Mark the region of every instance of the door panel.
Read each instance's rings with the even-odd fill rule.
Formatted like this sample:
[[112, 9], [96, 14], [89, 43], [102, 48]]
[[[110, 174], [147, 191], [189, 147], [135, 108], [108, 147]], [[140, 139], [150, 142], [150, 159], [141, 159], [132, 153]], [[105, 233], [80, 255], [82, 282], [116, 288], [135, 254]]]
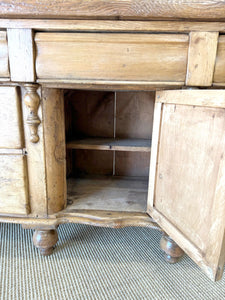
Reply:
[[2, 150], [0, 153], [0, 206], [0, 213], [9, 214], [29, 214], [28, 199], [27, 171], [26, 161], [26, 157], [22, 155], [22, 150], [7, 150], [4, 155]]
[[[177, 91], [165, 91], [156, 93], [156, 104], [153, 134], [148, 204], [148, 212], [187, 254], [197, 262], [213, 280], [219, 279], [223, 270], [224, 259], [221, 255], [225, 224], [225, 159], [224, 155], [225, 145], [225, 91], [183, 90]], [[214, 105], [214, 99], [218, 99], [216, 107]], [[212, 101], [208, 101], [211, 96]], [[193, 105], [196, 101], [197, 106]]]
[[19, 95], [19, 90], [15, 87], [4, 86], [0, 86], [0, 108], [1, 106], [0, 113], [0, 148], [6, 148], [17, 149], [23, 147], [23, 137], [22, 122], [21, 103]]

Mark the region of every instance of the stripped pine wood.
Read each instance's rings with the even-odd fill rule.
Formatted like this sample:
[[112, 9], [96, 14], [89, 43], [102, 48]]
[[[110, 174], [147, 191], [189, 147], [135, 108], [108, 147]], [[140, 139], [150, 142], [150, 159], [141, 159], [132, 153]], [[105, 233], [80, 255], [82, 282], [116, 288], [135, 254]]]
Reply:
[[67, 79], [77, 79], [81, 80], [85, 79], [104, 80], [113, 80], [158, 81], [165, 81], [176, 82], [185, 80], [186, 72], [188, 44], [188, 36], [183, 34], [178, 35], [174, 34], [158, 34], [154, 35], [150, 34], [137, 34], [72, 33], [36, 33], [35, 37], [35, 41], [37, 49], [36, 70], [38, 79]]
[[76, 178], [68, 180], [68, 200], [71, 204], [67, 207], [67, 211], [71, 211], [80, 209], [99, 210], [117, 211], [134, 212], [146, 212], [147, 196], [147, 180], [111, 177], [99, 177], [95, 178], [93, 177], [89, 179], [82, 179]]
[[38, 31], [59, 31], [94, 32], [136, 32], [141, 33], [145, 32], [149, 33], [153, 32], [182, 33], [187, 33], [195, 31], [200, 32], [218, 32], [225, 33], [225, 22], [195, 22], [181, 21], [183, 22], [175, 21], [140, 21], [108, 20], [63, 20], [49, 19], [46, 23], [46, 20], [36, 19], [0, 19], [0, 28], [31, 28]]
[[[130, 0], [54, 1], [54, 6], [46, 0], [38, 1], [31, 0], [16, 1], [2, 0], [0, 15], [0, 112], [0, 222], [22, 223], [24, 227], [36, 229], [33, 241], [43, 255], [51, 254], [58, 239], [56, 229], [58, 225], [70, 222], [117, 228], [127, 226], [145, 226], [166, 231], [160, 244], [169, 262], [174, 262], [184, 253], [180, 247], [214, 280], [221, 279], [225, 258], [225, 158], [224, 154], [225, 142], [225, 90], [172, 90], [186, 86], [214, 86], [223, 87], [225, 83], [225, 40], [223, 34], [225, 30], [225, 1], [207, 0], [202, 1], [152, 0]], [[68, 142], [67, 156], [68, 194], [66, 184], [66, 139]], [[22, 113], [19, 84], [23, 85], [21, 89], [23, 97]], [[152, 130], [153, 124], [153, 141], [151, 150]], [[68, 89], [64, 94], [64, 102], [62, 89]], [[147, 211], [155, 220], [148, 216]], [[167, 88], [171, 91], [161, 91]], [[82, 89], [89, 91], [75, 91]]]
[[212, 84], [215, 64], [217, 51], [218, 37], [219, 32], [191, 32], [190, 37], [188, 57], [187, 73], [186, 78], [186, 85], [193, 86], [211, 86]]
[[[26, 158], [22, 155], [11, 155], [0, 155], [0, 171], [1, 169], [0, 176], [0, 213], [7, 214], [14, 214], [27, 215], [29, 212], [29, 206], [27, 174]], [[4, 170], [4, 172], [1, 171]]]
[[111, 0], [94, 0], [90, 1], [82, 0], [54, 1], [54, 5], [46, 0], [41, 1], [27, 0], [22, 1], [17, 0], [13, 2], [9, 0], [2, 0], [2, 8], [0, 12], [0, 16], [4, 18], [58, 18], [63, 19], [67, 18], [71, 19], [75, 18], [102, 19], [140, 19], [144, 20], [153, 19], [172, 19], [217, 20], [224, 20], [225, 9], [225, 5], [223, 1], [209, 0], [200, 1], [196, 2], [196, 0], [181, 1], [173, 0], [145, 0], [141, 1], [135, 0], [121, 0], [117, 1]]
[[216, 61], [215, 68], [214, 76], [213, 81], [215, 83], [225, 83], [225, 63], [224, 59], [225, 53], [225, 37], [224, 35], [220, 35], [218, 41], [218, 45]]
[[0, 148], [12, 148], [19, 149], [24, 147], [24, 137], [23, 133], [22, 120], [21, 101], [18, 88], [11, 86], [4, 86], [0, 88], [0, 108], [1, 106], [0, 113]]
[[64, 104], [63, 91], [56, 89], [46, 89], [46, 88], [42, 90], [43, 112], [43, 122], [44, 130], [48, 132], [48, 134], [44, 136], [45, 154], [45, 161], [48, 168], [46, 168], [47, 190], [48, 204], [47, 202], [48, 210], [48, 214], [52, 214], [57, 212], [65, 208], [66, 204], [67, 193], [66, 188], [66, 159], [65, 132], [64, 109]]
[[127, 151], [149, 152], [150, 152], [151, 149], [150, 140], [138, 139], [119, 139], [99, 138], [85, 138], [87, 139], [74, 140], [67, 143], [67, 148], [70, 149], [89, 149], [96, 150]]
[[[224, 240], [225, 189], [222, 183], [224, 179], [224, 154], [225, 140], [224, 136], [225, 124], [224, 116], [225, 108], [218, 105], [206, 107], [204, 101], [206, 96], [212, 98], [211, 102], [215, 103], [214, 94], [207, 90], [193, 90], [189, 95], [189, 91], [178, 91], [176, 96], [174, 91], [166, 91], [157, 93], [156, 101], [161, 101], [163, 106], [161, 118], [161, 124], [159, 136], [159, 145], [154, 135], [152, 144], [157, 143], [158, 153], [154, 171], [150, 172], [150, 183], [148, 210], [150, 214], [156, 221], [197, 264], [202, 267], [211, 279], [216, 280], [221, 277], [224, 263]], [[202, 99], [201, 106], [191, 105], [189, 103], [198, 98]], [[224, 94], [218, 91], [217, 99], [220, 103], [224, 101]], [[179, 97], [182, 98], [182, 105], [177, 101]], [[173, 99], [173, 105], [167, 99]], [[155, 192], [151, 191], [153, 185]]]
[[7, 33], [9, 52], [10, 76], [12, 81], [23, 82], [31, 82], [35, 81], [35, 73], [34, 62], [35, 58], [33, 40], [33, 34], [32, 29], [7, 29]]
[[211, 89], [213, 90], [178, 90], [170, 91], [170, 94], [166, 91], [158, 91], [157, 93], [156, 102], [161, 102], [171, 104], [184, 105], [182, 104], [194, 106], [214, 107], [221, 108], [225, 108], [225, 91], [221, 89], [222, 90]]
[[[157, 158], [158, 150], [159, 138], [160, 130], [161, 118], [162, 104], [160, 103], [156, 103], [155, 106], [153, 123], [152, 142], [151, 156], [150, 159], [149, 175], [148, 202], [148, 209], [150, 208], [149, 207], [153, 206], [154, 197], [155, 189], [155, 177], [157, 165]], [[158, 94], [156, 92], [156, 99]]]
[[[29, 199], [31, 214], [36, 217], [47, 217], [47, 198], [46, 175], [46, 168], [45, 155], [44, 140], [43, 123], [41, 122], [38, 128], [38, 132], [39, 140], [37, 143], [32, 143], [30, 140], [30, 130], [29, 125], [24, 122], [24, 128], [25, 142], [27, 153], [27, 165], [29, 177]], [[41, 89], [38, 89], [37, 91], [40, 98], [40, 104], [38, 110], [38, 116], [42, 122], [42, 104]], [[25, 105], [24, 100], [23, 103], [22, 108], [25, 121], [29, 114], [29, 110]], [[26, 93], [24, 88], [21, 88], [22, 96], [23, 100]]]
[[90, 225], [109, 227], [116, 228], [121, 228], [129, 226], [139, 226], [146, 227], [154, 229], [161, 231], [161, 229], [154, 220], [151, 219], [147, 213], [137, 212], [111, 212], [107, 211], [85, 210], [77, 210], [72, 211], [65, 209], [58, 213], [50, 216], [47, 218], [32, 218], [22, 217], [18, 216], [17, 218], [9, 216], [4, 216], [0, 215], [0, 222], [5, 223], [12, 223], [16, 224], [19, 223], [23, 224], [24, 229], [30, 229], [43, 228], [47, 230], [51, 229], [55, 229], [61, 224], [72, 223], [76, 223]]
[[184, 81], [175, 82], [175, 81], [171, 82], [167, 81], [139, 81], [133, 80], [135, 81], [113, 80], [110, 81], [106, 80], [85, 80], [69, 79], [71, 80], [65, 79], [39, 79], [36, 81], [44, 87], [52, 88], [75, 89], [89, 90], [100, 91], [98, 90], [105, 91], [122, 91], [126, 90], [133, 91], [150, 91], [168, 89], [173, 89], [180, 88], [184, 86]]
[[6, 31], [0, 31], [0, 50], [1, 48], [0, 55], [0, 78], [8, 78], [9, 76], [8, 56], [8, 49], [7, 40]]

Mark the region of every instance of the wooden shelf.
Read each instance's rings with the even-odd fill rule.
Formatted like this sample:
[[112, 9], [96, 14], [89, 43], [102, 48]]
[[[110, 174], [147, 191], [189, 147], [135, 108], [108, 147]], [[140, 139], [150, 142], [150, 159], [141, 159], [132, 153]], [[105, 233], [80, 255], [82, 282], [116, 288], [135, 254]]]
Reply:
[[82, 149], [103, 150], [112, 150], [123, 151], [150, 152], [151, 148], [151, 140], [143, 139], [123, 139], [103, 138], [84, 138], [86, 139], [73, 140], [67, 143], [67, 149]]
[[132, 212], [146, 212], [147, 201], [148, 181], [147, 179], [142, 179], [122, 177], [111, 177], [103, 176], [105, 177], [83, 178], [85, 179], [75, 178], [71, 178], [67, 180], [68, 201], [68, 205], [66, 210], [72, 212], [78, 210], [92, 210], [109, 211]]

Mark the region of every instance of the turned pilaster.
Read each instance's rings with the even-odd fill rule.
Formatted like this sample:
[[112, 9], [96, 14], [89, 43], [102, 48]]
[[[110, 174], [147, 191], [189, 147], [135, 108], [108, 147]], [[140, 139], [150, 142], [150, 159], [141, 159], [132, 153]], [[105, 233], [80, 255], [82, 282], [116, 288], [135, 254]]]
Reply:
[[57, 230], [53, 229], [49, 230], [43, 229], [36, 229], [33, 236], [33, 242], [35, 246], [39, 249], [41, 254], [45, 256], [51, 255], [53, 252], [53, 248], [57, 242], [58, 241], [58, 237]]
[[41, 122], [38, 116], [38, 110], [40, 102], [40, 98], [37, 92], [37, 90], [39, 86], [36, 84], [25, 84], [24, 86], [26, 90], [26, 95], [25, 93], [24, 100], [25, 104], [29, 110], [26, 122], [28, 124], [30, 131], [30, 141], [33, 143], [37, 143], [39, 140], [38, 131], [38, 127]]
[[165, 260], [170, 263], [172, 264], [178, 262], [179, 259], [183, 256], [184, 252], [169, 236], [164, 233], [161, 239], [160, 244], [161, 249], [164, 251], [165, 255]]

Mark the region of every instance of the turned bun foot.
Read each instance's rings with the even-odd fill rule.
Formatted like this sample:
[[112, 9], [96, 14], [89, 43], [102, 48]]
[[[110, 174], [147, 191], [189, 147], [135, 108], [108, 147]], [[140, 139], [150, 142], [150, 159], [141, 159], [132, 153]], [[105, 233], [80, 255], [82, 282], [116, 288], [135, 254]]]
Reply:
[[45, 256], [51, 255], [53, 252], [53, 248], [57, 242], [58, 240], [58, 235], [56, 230], [48, 230], [36, 229], [33, 236], [33, 242], [35, 246], [39, 249], [41, 254]]
[[165, 260], [170, 263], [172, 264], [178, 262], [182, 256], [183, 256], [184, 252], [168, 235], [164, 234], [163, 235], [160, 242], [160, 246], [163, 251], [164, 251], [165, 255]]

